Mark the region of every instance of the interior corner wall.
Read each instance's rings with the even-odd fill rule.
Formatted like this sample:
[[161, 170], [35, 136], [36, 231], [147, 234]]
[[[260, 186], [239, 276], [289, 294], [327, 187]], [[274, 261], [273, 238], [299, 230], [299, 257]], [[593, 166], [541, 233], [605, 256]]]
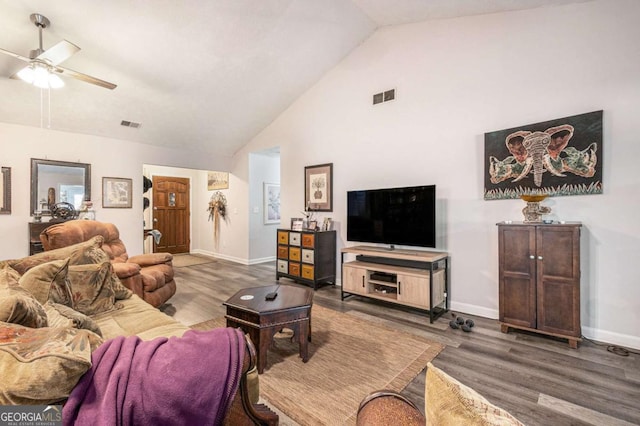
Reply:
[[[602, 109], [604, 113], [603, 177], [604, 194], [553, 198], [544, 201], [559, 219], [583, 222], [581, 310], [583, 334], [599, 340], [640, 348], [640, 288], [633, 259], [640, 259], [640, 209], [637, 130], [637, 113], [640, 109], [640, 57], [636, 43], [640, 38], [640, 2], [633, 0], [602, 0], [582, 3], [381, 28], [325, 76], [237, 154], [237, 158], [267, 146], [279, 145], [281, 154], [281, 196], [283, 221], [298, 215], [304, 206], [303, 171], [306, 165], [334, 163], [333, 217], [339, 227], [338, 250], [346, 245], [346, 190], [428, 184], [437, 184], [440, 249], [450, 252], [452, 269], [451, 304], [453, 310], [498, 318], [498, 243], [496, 223], [503, 220], [522, 220], [522, 200], [483, 201], [484, 133]], [[372, 106], [372, 94], [396, 88], [396, 100]]]
[[264, 183], [280, 184], [280, 156], [257, 153], [250, 153], [249, 158], [249, 207], [250, 211], [249, 220], [249, 263], [257, 263], [275, 259], [276, 247], [276, 232], [280, 224], [264, 224]]

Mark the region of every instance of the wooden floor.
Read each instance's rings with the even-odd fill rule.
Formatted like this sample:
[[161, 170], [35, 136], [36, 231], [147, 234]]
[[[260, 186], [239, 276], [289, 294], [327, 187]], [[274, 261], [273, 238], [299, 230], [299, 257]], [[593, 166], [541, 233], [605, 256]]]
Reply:
[[[340, 286], [330, 286], [317, 289], [313, 302], [325, 307], [352, 314], [368, 320], [372, 325], [381, 324], [443, 343], [447, 347], [432, 361], [435, 365], [460, 381], [470, 386], [491, 401], [509, 411], [526, 425], [640, 425], [640, 356], [635, 354], [625, 357], [608, 352], [606, 347], [583, 341], [577, 350], [570, 349], [565, 341], [523, 332], [501, 333], [498, 321], [464, 315], [474, 320], [476, 325], [471, 333], [449, 328], [450, 314], [430, 325], [426, 314], [356, 297], [340, 301]], [[271, 263], [251, 266], [246, 266], [218, 259], [206, 264], [176, 268], [177, 294], [161, 309], [178, 320], [189, 325], [225, 315], [222, 303], [241, 288], [275, 284], [275, 265]], [[402, 391], [424, 411], [424, 371]], [[293, 284], [292, 280], [282, 278], [281, 283]]]

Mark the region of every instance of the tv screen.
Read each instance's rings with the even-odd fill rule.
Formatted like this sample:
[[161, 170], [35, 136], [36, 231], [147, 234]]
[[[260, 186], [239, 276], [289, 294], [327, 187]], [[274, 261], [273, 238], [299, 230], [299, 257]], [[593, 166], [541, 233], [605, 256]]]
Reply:
[[436, 248], [436, 190], [435, 185], [353, 191], [347, 191], [347, 241], [426, 247]]

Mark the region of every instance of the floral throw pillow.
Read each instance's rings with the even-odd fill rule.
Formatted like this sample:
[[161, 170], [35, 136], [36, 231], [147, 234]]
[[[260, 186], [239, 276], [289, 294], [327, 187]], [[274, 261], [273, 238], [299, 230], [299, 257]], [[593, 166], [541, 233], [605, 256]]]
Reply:
[[116, 309], [120, 306], [115, 304], [115, 294], [111, 286], [111, 263], [107, 261], [100, 264], [70, 265], [67, 276], [68, 283], [72, 293], [73, 303], [73, 308], [77, 311], [89, 316]]
[[34, 328], [46, 327], [48, 324], [46, 314], [41, 304], [26, 290], [20, 287], [15, 275], [4, 268], [0, 272], [0, 321], [21, 325]]
[[91, 353], [102, 343], [102, 339], [90, 331], [71, 328], [52, 328], [48, 327], [35, 329], [0, 322], [0, 363], [3, 367], [2, 380], [0, 380], [0, 405], [46, 405], [67, 398], [81, 377], [91, 367]]
[[66, 280], [69, 262], [69, 258], [49, 262], [38, 265], [26, 271], [19, 280], [20, 286], [29, 291], [43, 306], [48, 300], [71, 307], [72, 305], [71, 293]]

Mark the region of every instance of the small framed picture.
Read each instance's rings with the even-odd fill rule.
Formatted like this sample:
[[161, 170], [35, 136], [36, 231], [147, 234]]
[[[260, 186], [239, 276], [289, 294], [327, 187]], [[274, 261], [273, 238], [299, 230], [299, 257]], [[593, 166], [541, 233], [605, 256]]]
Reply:
[[302, 230], [303, 226], [303, 219], [301, 218], [292, 218], [291, 221], [291, 230], [299, 231]]
[[314, 230], [314, 232], [317, 228], [317, 221], [315, 220], [310, 220], [308, 223], [308, 229], [310, 230]]
[[128, 178], [102, 177], [102, 184], [103, 188], [102, 195], [102, 208], [132, 208], [132, 179]]
[[264, 183], [263, 186], [264, 218], [264, 224], [280, 224], [280, 184]]
[[329, 212], [333, 211], [333, 206], [332, 202], [333, 198], [333, 163], [323, 164], [305, 167], [305, 205], [309, 211], [322, 211]]
[[207, 189], [211, 191], [211, 190], [215, 190], [228, 189], [229, 187], [229, 172], [209, 171], [207, 174]]
[[324, 218], [322, 229], [323, 231], [327, 231], [331, 230], [332, 226], [332, 219], [330, 218]]

